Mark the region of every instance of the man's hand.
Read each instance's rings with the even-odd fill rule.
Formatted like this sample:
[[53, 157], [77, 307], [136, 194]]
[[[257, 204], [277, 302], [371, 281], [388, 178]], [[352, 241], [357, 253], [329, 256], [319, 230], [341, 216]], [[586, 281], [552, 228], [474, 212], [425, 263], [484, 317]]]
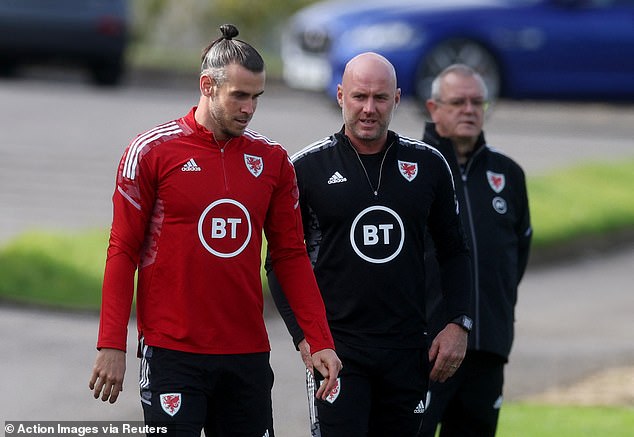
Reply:
[[116, 402], [120, 392], [123, 391], [123, 383], [126, 366], [126, 355], [124, 351], [113, 349], [103, 348], [98, 351], [89, 384], [90, 389], [94, 391], [94, 398], [97, 399], [101, 396], [102, 401], [109, 401], [111, 404]]
[[298, 345], [301, 357], [307, 369], [314, 375], [313, 363], [310, 351], [310, 346], [306, 340], [307, 339], [303, 339]]
[[330, 349], [324, 349], [313, 354], [312, 359], [313, 367], [323, 376], [324, 380], [320, 386], [316, 394], [316, 397], [323, 400], [327, 397], [336, 386], [338, 374], [342, 368], [342, 364], [334, 350]]
[[444, 382], [455, 373], [462, 362], [466, 353], [468, 334], [463, 328], [454, 323], [449, 323], [436, 337], [433, 341], [429, 351], [429, 361], [434, 364], [429, 377], [433, 381]]

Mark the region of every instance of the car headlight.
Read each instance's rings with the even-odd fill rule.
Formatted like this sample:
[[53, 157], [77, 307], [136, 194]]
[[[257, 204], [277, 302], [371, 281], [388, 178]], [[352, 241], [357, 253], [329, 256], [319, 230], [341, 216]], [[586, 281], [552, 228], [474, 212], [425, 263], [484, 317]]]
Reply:
[[360, 49], [386, 50], [402, 48], [419, 44], [423, 38], [422, 33], [420, 29], [416, 29], [407, 23], [399, 21], [384, 23], [357, 27], [343, 33], [341, 39], [351, 46]]

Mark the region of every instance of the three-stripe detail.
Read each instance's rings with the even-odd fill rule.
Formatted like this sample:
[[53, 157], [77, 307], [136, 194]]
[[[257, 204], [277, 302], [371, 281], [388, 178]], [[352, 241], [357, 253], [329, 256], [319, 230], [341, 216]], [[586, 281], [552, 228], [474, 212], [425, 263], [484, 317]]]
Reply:
[[172, 121], [154, 128], [137, 137], [131, 144], [128, 149], [123, 168], [123, 176], [129, 179], [135, 179], [140, 155], [145, 147], [146, 147], [153, 142], [162, 138], [182, 133], [182, 128], [174, 121]]

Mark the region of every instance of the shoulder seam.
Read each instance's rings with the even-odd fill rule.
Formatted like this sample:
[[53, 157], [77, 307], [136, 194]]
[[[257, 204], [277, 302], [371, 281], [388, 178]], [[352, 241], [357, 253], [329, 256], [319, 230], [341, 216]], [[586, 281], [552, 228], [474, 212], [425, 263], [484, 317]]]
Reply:
[[123, 169], [123, 176], [129, 179], [135, 179], [137, 168], [142, 152], [149, 147], [153, 147], [184, 132], [181, 127], [175, 120], [167, 123], [160, 125], [141, 134], [134, 139], [129, 146], [127, 151]]
[[409, 137], [399, 136], [399, 141], [402, 145], [413, 147], [419, 150], [428, 150], [434, 155], [441, 159], [445, 166], [448, 172], [451, 177], [451, 183], [455, 191], [455, 183], [453, 177], [453, 173], [449, 164], [447, 160], [443, 154], [439, 150], [433, 146], [423, 141], [410, 138]]
[[330, 137], [325, 137], [312, 143], [293, 154], [290, 158], [293, 163], [300, 158], [304, 156], [332, 146], [337, 142]]
[[247, 137], [255, 141], [260, 141], [265, 143], [271, 146], [281, 146], [281, 144], [257, 132], [250, 129], [245, 129], [244, 134]]

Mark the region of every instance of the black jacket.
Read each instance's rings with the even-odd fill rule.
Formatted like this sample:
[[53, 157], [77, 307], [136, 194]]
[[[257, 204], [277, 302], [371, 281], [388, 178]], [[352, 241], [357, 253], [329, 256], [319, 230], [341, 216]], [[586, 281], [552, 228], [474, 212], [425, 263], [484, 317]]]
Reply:
[[[362, 346], [401, 348], [418, 348], [427, 346], [426, 334], [425, 235], [426, 227], [438, 245], [438, 253], [449, 311], [453, 315], [468, 314], [471, 279], [469, 268], [469, 256], [463, 231], [458, 218], [456, 198], [448, 165], [440, 153], [417, 140], [400, 137], [389, 131], [385, 152], [377, 155], [359, 155], [344, 135], [340, 132], [307, 147], [292, 157], [297, 173], [300, 204], [307, 247], [324, 301], [331, 330], [335, 340]], [[296, 344], [303, 338], [273, 274], [268, 268], [269, 287], [278, 307]]]
[[[517, 290], [527, 265], [532, 234], [526, 185], [524, 172], [516, 162], [485, 143], [484, 134], [480, 135], [475, 149], [463, 169], [459, 165], [451, 141], [438, 135], [434, 123], [427, 123], [423, 140], [438, 149], [450, 164], [460, 207], [460, 215], [470, 248], [474, 277], [470, 312], [474, 317], [474, 327], [469, 339], [468, 349], [492, 352], [508, 360], [514, 336], [514, 310], [517, 299]], [[441, 318], [435, 324], [434, 332], [441, 328], [445, 315], [435, 310], [432, 319]], [[428, 270], [434, 270], [433, 257], [428, 256]], [[437, 297], [441, 294], [435, 284], [436, 292], [431, 294]], [[433, 276], [428, 279], [435, 283]]]

